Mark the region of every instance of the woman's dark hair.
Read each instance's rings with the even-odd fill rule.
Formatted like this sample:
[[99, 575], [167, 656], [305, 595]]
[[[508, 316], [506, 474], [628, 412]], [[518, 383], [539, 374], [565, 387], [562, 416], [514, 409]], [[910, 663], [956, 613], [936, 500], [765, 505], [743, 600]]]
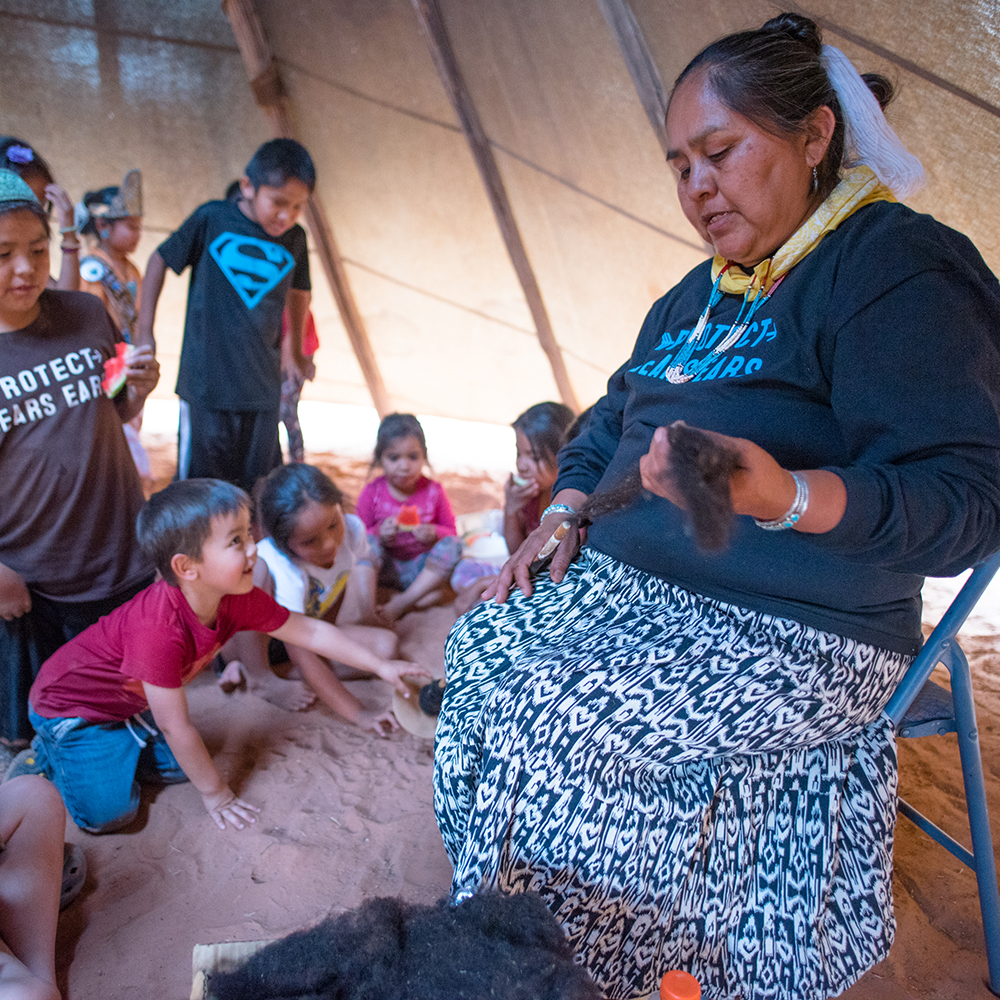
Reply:
[[426, 441], [423, 429], [416, 417], [412, 414], [392, 413], [382, 420], [378, 429], [373, 457], [369, 470], [370, 471], [380, 464], [382, 456], [392, 442], [403, 437], [412, 436], [416, 437], [420, 444], [425, 461], [427, 457]]
[[46, 161], [26, 141], [10, 136], [0, 136], [0, 168], [11, 170], [25, 180], [38, 179], [46, 185], [54, 183], [53, 175]]
[[294, 463], [279, 467], [271, 472], [266, 479], [258, 500], [258, 514], [261, 526], [266, 534], [271, 536], [276, 546], [287, 555], [294, 556], [289, 547], [289, 540], [295, 528], [299, 512], [311, 502], [327, 505], [340, 505], [343, 501], [343, 494], [328, 476], [315, 466], [299, 463]]
[[224, 199], [227, 201], [238, 202], [241, 196], [240, 180], [233, 180], [228, 186], [225, 192]]
[[555, 466], [556, 456], [565, 439], [567, 429], [574, 423], [574, 414], [570, 408], [560, 403], [546, 401], [532, 406], [517, 417], [511, 426], [525, 435], [531, 445], [535, 460]]
[[[818, 186], [824, 197], [837, 185], [845, 153], [845, 129], [843, 115], [838, 99], [820, 59], [822, 44], [820, 29], [811, 19], [794, 13], [782, 13], [766, 22], [761, 28], [728, 35], [711, 44], [694, 58], [675, 80], [671, 97], [682, 81], [698, 69], [705, 69], [713, 90], [723, 104], [769, 134], [789, 136], [801, 134], [807, 118], [821, 106], [828, 106], [835, 116], [836, 124], [827, 152], [817, 168]], [[877, 74], [865, 74], [863, 78], [884, 109], [893, 96], [893, 85], [888, 79]]]

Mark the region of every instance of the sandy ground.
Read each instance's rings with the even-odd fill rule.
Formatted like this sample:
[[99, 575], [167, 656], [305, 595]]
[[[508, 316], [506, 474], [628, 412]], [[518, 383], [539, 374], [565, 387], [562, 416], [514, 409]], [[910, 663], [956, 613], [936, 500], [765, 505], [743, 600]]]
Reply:
[[[379, 741], [343, 723], [324, 709], [288, 714], [242, 691], [226, 696], [207, 673], [188, 689], [192, 714], [211, 752], [239, 794], [261, 807], [260, 820], [250, 829], [220, 832], [211, 824], [193, 787], [182, 785], [149, 792], [137, 823], [127, 832], [97, 838], [70, 827], [67, 838], [84, 845], [90, 870], [83, 893], [60, 917], [58, 948], [61, 985], [67, 1000], [184, 1000], [191, 990], [191, 948], [198, 943], [274, 938], [354, 906], [371, 895], [397, 895], [414, 902], [431, 902], [447, 892], [451, 870], [433, 819], [431, 790], [432, 744], [402, 732]], [[897, 829], [895, 891], [898, 931], [891, 955], [844, 995], [852, 1000], [985, 997], [986, 960], [973, 875], [903, 818]], [[901, 792], [969, 845], [955, 736], [916, 741], [901, 741]], [[1000, 658], [995, 651], [999, 636], [974, 634], [964, 643], [972, 655], [980, 709], [980, 728], [995, 830], [1000, 828], [1000, 793], [997, 788]], [[448, 607], [408, 615], [399, 625], [404, 655], [439, 675], [443, 674], [443, 642], [454, 616]], [[438, 470], [459, 513], [499, 506], [501, 488], [487, 477], [452, 477]], [[365, 474], [364, 463], [314, 455], [350, 496], [356, 496]], [[351, 684], [362, 700], [388, 703], [388, 688], [375, 681]], [[153, 464], [161, 485], [169, 475], [170, 452], [156, 448]]]

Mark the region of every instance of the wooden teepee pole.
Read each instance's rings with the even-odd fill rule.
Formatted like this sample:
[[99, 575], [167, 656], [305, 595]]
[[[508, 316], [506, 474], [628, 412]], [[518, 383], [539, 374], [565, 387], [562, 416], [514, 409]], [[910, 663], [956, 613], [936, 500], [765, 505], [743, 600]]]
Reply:
[[666, 97], [658, 70], [653, 60], [640, 27], [626, 0], [596, 0], [608, 25], [615, 37], [640, 100], [665, 155], [667, 151], [665, 127]]
[[[318, 194], [314, 192], [307, 203], [306, 220], [313, 237], [325, 274], [337, 304], [344, 325], [376, 409], [381, 417], [392, 409], [363, 320], [356, 304], [333, 231]], [[280, 73], [251, 0], [222, 0], [222, 8], [230, 23], [243, 59], [255, 99], [270, 121], [276, 137], [296, 138]]]
[[534, 321], [539, 342], [549, 361], [555, 381], [563, 402], [578, 414], [580, 407], [547, 313], [538, 283], [528, 257], [492, 150], [460, 70], [443, 21], [437, 0], [412, 0], [439, 76], [451, 100], [472, 153], [488, 196], [508, 252]]

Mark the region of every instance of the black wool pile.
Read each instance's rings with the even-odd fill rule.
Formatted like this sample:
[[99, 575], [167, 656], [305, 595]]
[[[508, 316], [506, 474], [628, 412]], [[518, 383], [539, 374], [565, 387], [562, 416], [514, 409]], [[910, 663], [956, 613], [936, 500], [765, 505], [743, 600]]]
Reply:
[[233, 972], [211, 977], [208, 994], [215, 1000], [599, 1000], [601, 993], [586, 973], [575, 963], [560, 926], [538, 897], [529, 893], [510, 896], [485, 891], [453, 907], [444, 899], [432, 906], [407, 904], [396, 898], [371, 899], [354, 910], [271, 944]]

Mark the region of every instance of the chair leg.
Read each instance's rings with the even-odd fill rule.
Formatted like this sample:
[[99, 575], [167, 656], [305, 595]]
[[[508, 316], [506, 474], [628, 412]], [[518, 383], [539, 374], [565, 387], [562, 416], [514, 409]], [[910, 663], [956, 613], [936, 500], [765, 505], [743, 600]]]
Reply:
[[1000, 894], [985, 791], [985, 784], [971, 682], [970, 668], [965, 655], [956, 645], [953, 651], [951, 667], [951, 687], [975, 864], [975, 870], [986, 944], [990, 989], [1000, 996]]

